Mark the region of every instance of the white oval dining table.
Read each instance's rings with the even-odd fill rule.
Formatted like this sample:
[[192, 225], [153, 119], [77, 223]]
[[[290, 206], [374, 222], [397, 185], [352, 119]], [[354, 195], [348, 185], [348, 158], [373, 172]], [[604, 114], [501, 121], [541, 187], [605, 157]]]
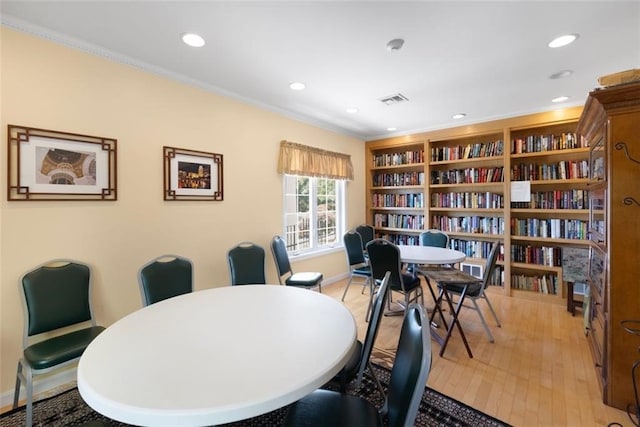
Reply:
[[330, 297], [311, 290], [277, 285], [242, 285], [209, 289], [171, 298], [133, 312], [110, 326], [92, 342], [81, 357], [77, 372], [78, 389], [83, 399], [96, 411], [117, 421], [144, 426], [190, 426], [213, 425], [250, 418], [290, 404], [326, 383], [343, 367], [354, 349], [357, 336], [355, 319], [344, 305]]

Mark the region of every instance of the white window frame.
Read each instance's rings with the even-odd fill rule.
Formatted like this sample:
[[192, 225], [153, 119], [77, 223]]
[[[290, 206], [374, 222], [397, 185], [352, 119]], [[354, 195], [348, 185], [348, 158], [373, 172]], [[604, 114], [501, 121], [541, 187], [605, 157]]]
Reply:
[[308, 248], [292, 250], [286, 248], [290, 256], [306, 256], [334, 250], [343, 246], [342, 237], [344, 233], [346, 220], [346, 180], [334, 180], [336, 183], [336, 241], [329, 244], [320, 245], [317, 241], [317, 228], [316, 226], [318, 218], [317, 213], [317, 180], [322, 178], [300, 176], [283, 174], [283, 227], [282, 232], [283, 239], [287, 240], [287, 214], [293, 213], [287, 210], [287, 194], [286, 190], [287, 178], [291, 177], [298, 178], [306, 178], [310, 179], [310, 205], [309, 209], [310, 217], [310, 243]]

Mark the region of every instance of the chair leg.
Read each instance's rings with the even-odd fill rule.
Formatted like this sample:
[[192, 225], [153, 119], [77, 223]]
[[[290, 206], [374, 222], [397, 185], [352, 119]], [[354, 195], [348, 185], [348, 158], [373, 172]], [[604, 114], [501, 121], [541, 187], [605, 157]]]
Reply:
[[482, 297], [485, 301], [486, 301], [495, 320], [498, 327], [501, 327], [501, 325], [496, 313], [490, 301], [484, 293]]
[[351, 276], [347, 284], [343, 293], [343, 295], [341, 301], [344, 301], [345, 298], [350, 285], [353, 279], [353, 276]]
[[13, 409], [16, 409], [18, 405], [21, 386], [22, 366], [22, 362], [18, 360], [16, 379], [15, 391], [14, 392]]
[[482, 313], [478, 304], [477, 303], [476, 298], [470, 298], [479, 316], [484, 329], [491, 343], [494, 343], [494, 339], [486, 321], [483, 314]]
[[[380, 393], [382, 398], [386, 401], [386, 394], [374, 370], [370, 361], [367, 362], [368, 366], [368, 367]], [[358, 386], [360, 385], [362, 378], [358, 377]]]
[[26, 427], [32, 427], [33, 409], [33, 379], [32, 372], [30, 368], [26, 368], [24, 377], [26, 381], [26, 398], [27, 402], [26, 405]]

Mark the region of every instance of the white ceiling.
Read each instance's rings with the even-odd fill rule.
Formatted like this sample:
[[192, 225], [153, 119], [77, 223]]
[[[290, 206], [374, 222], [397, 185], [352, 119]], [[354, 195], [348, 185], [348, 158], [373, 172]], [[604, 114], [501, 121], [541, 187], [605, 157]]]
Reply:
[[[123, 62], [311, 123], [367, 140], [448, 127], [583, 104], [589, 91], [598, 86], [598, 76], [640, 67], [640, 1], [412, 1], [130, 1], [15, 1], [1, 0], [2, 24]], [[557, 35], [579, 32], [580, 36], [574, 44], [553, 50], [546, 44]], [[205, 38], [206, 45], [200, 49], [184, 46], [180, 37], [184, 32], [196, 32]], [[398, 105], [385, 106], [379, 99], [399, 92], [410, 100]], [[402, 51], [387, 52], [386, 43], [395, 38], [406, 39]], [[550, 80], [549, 75], [567, 69], [574, 71], [570, 77]], [[292, 81], [305, 82], [307, 89], [297, 92], [288, 89]], [[564, 104], [553, 104], [550, 99], [562, 95], [571, 97]], [[452, 120], [453, 113], [466, 112], [465, 119]], [[355, 115], [345, 112], [350, 106], [360, 109]], [[387, 127], [396, 127], [398, 131], [388, 132]]]

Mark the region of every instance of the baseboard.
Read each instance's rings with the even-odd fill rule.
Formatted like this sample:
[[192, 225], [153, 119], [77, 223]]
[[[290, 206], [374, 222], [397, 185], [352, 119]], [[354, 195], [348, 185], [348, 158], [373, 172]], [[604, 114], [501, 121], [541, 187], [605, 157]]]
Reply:
[[[35, 376], [33, 385], [34, 401], [36, 401], [59, 393], [63, 389], [68, 388], [76, 382], [76, 367], [64, 370], [44, 376]], [[13, 389], [0, 393], [0, 404], [1, 412], [11, 409], [13, 403], [14, 393]], [[26, 390], [23, 384], [20, 393], [20, 403], [24, 404], [26, 397]]]

